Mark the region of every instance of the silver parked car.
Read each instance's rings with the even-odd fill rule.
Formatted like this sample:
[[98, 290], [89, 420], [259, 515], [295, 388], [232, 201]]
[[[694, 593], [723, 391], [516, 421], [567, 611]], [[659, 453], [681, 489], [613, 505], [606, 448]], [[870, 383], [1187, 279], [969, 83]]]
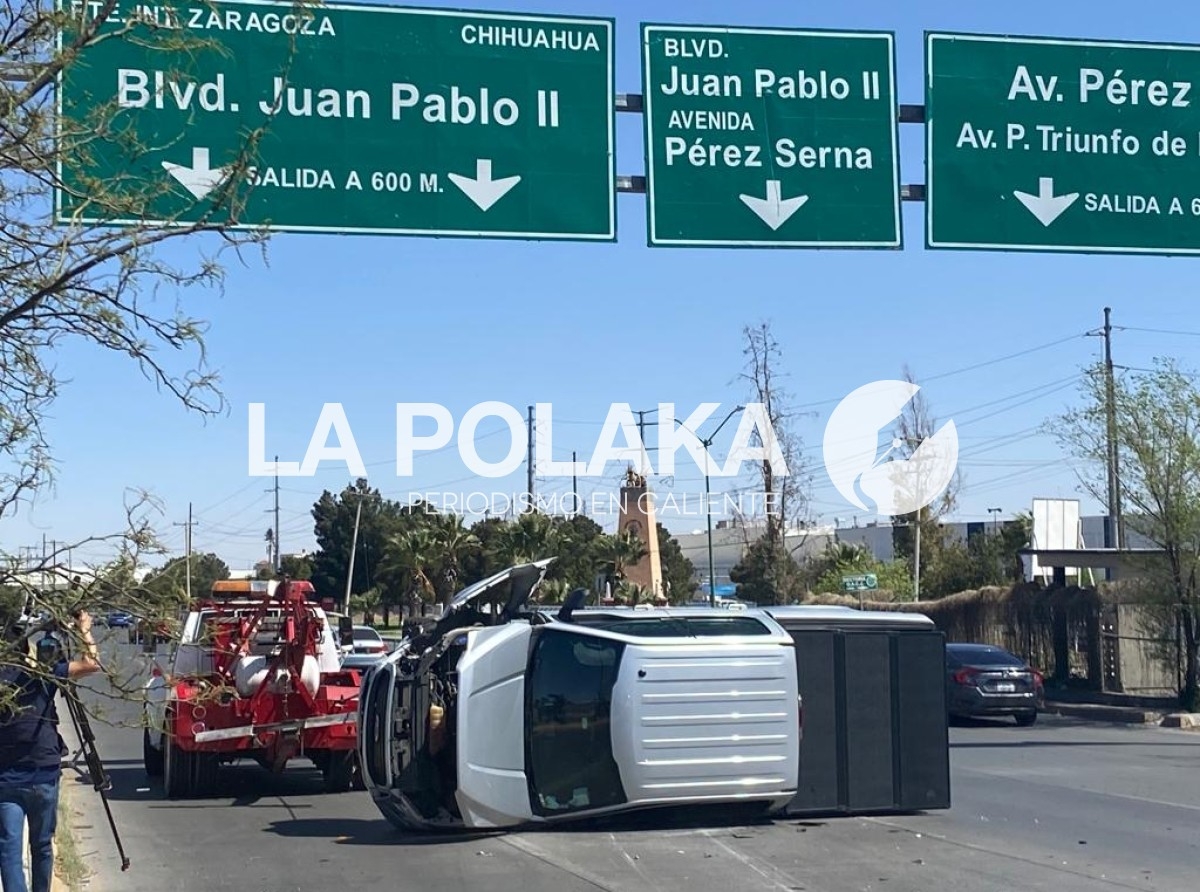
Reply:
[[580, 609], [585, 593], [575, 591], [561, 609], [526, 608], [551, 559], [507, 569], [458, 593], [431, 632], [407, 640], [367, 672], [360, 697], [359, 743], [364, 782], [385, 818], [401, 828], [495, 828], [596, 816], [656, 806], [736, 802], [761, 803], [766, 811], [782, 808], [796, 796], [799, 769], [800, 709], [793, 638], [766, 614], [696, 608], [646, 611]]

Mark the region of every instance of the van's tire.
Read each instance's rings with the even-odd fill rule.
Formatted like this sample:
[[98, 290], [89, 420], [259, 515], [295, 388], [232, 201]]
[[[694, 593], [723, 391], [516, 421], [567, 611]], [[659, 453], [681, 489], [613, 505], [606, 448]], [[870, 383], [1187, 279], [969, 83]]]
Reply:
[[324, 772], [324, 788], [327, 793], [341, 793], [350, 791], [353, 787], [355, 768], [355, 751], [331, 751]]
[[148, 728], [143, 732], [143, 759], [145, 771], [149, 777], [155, 778], [162, 777], [164, 773], [164, 750], [153, 748], [151, 741], [150, 732]]
[[1025, 713], [1017, 714], [1014, 719], [1019, 727], [1030, 727], [1036, 723], [1038, 716], [1037, 710]]

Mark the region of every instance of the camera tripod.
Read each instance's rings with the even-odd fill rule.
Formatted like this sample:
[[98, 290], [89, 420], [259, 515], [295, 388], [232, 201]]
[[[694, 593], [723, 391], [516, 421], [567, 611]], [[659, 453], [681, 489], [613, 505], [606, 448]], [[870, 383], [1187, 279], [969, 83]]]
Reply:
[[121, 861], [121, 871], [127, 871], [130, 866], [130, 860], [124, 850], [106, 793], [112, 788], [111, 780], [106, 772], [95, 745], [95, 739], [87, 713], [79, 699], [76, 687], [73, 682], [69, 682], [61, 688], [80, 743], [80, 748], [71, 758], [69, 763], [72, 768], [77, 768], [80, 758], [85, 761], [90, 779], [94, 788], [100, 795]]

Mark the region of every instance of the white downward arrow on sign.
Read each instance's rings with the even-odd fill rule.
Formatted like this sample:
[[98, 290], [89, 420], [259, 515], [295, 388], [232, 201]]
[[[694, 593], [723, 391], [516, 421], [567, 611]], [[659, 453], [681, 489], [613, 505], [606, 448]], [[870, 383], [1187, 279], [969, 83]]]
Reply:
[[739, 198], [761, 219], [773, 230], [777, 230], [798, 210], [807, 202], [809, 196], [805, 195], [782, 199], [780, 180], [766, 180], [766, 198], [761, 198], [742, 193]]
[[1039, 193], [1035, 195], [1019, 191], [1013, 193], [1022, 203], [1045, 227], [1049, 226], [1078, 199], [1080, 193], [1074, 193], [1058, 196], [1054, 195], [1053, 178], [1041, 177], [1039, 181]]
[[161, 166], [197, 199], [203, 199], [209, 192], [218, 187], [225, 178], [227, 171], [223, 168], [211, 168], [209, 148], [192, 148], [192, 165], [190, 166], [163, 161]]
[[520, 180], [521, 176], [512, 176], [494, 180], [492, 176], [492, 161], [488, 159], [481, 159], [476, 161], [476, 176], [472, 178], [460, 174], [450, 173], [448, 178], [470, 199], [485, 212], [514, 187]]

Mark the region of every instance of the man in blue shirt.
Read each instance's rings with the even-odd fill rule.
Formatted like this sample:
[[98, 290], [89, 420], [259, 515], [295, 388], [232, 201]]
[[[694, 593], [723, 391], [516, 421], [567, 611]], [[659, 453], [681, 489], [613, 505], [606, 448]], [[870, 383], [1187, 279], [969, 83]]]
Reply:
[[28, 632], [12, 621], [4, 622], [6, 641], [0, 642], [4, 654], [0, 655], [0, 886], [4, 892], [29, 892], [22, 863], [24, 826], [28, 820], [31, 861], [32, 892], [49, 892], [53, 871], [53, 841], [56, 825], [61, 759], [68, 752], [58, 730], [59, 720], [54, 699], [59, 683], [95, 672], [101, 668], [88, 614], [83, 611], [76, 616], [77, 628], [85, 650], [79, 659], [67, 660], [55, 639], [43, 638], [38, 642], [38, 658], [30, 659]]

